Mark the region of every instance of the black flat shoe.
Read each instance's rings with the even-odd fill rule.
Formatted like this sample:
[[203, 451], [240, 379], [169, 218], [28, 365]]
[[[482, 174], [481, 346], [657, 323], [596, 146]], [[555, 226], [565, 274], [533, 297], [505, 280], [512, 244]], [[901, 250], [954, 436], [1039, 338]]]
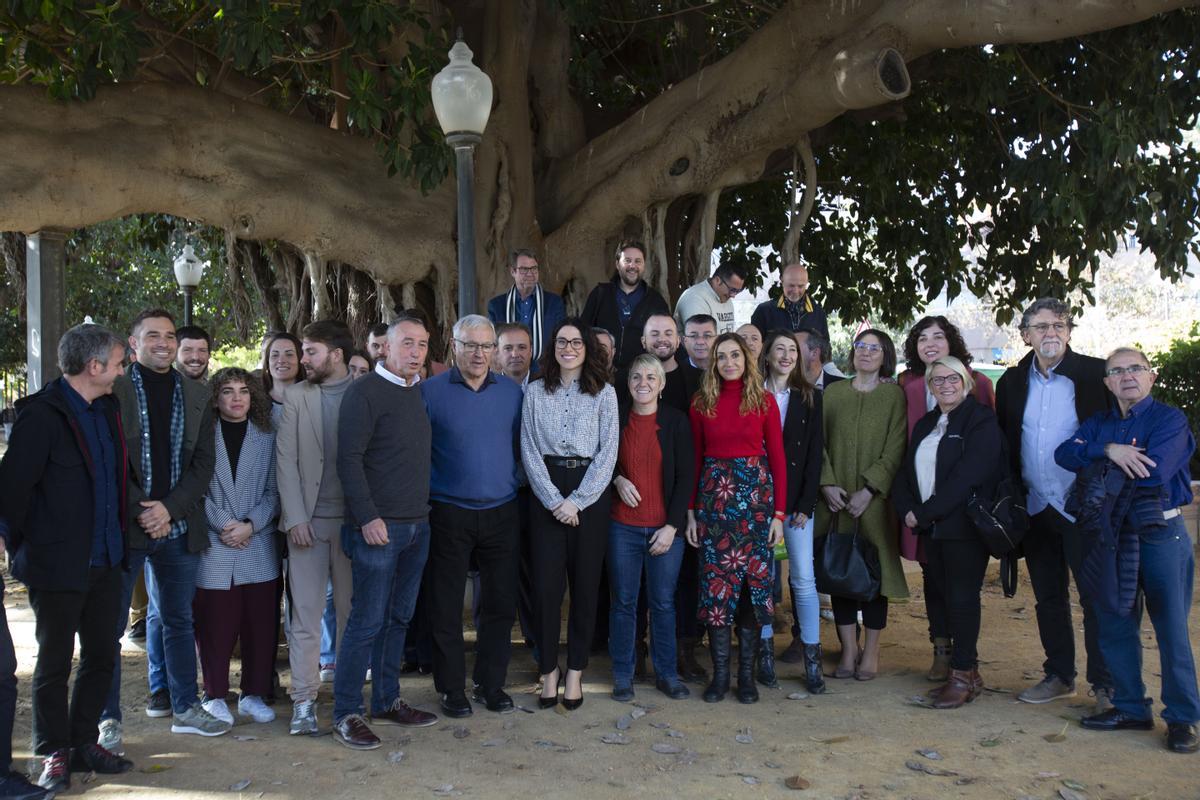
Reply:
[[440, 704], [443, 711], [448, 717], [457, 718], [464, 718], [472, 715], [473, 711], [471, 706], [464, 692], [457, 692], [453, 693], [447, 692], [442, 695]]
[[1135, 717], [1114, 708], [1099, 714], [1083, 717], [1080, 721], [1081, 726], [1090, 730], [1108, 731], [1123, 730], [1151, 730], [1155, 727], [1153, 718]]
[[494, 712], [501, 713], [512, 710], [514, 706], [513, 702], [510, 696], [501, 689], [491, 690], [486, 690], [482, 687], [476, 687], [473, 694], [473, 698], [476, 702], [484, 704], [487, 710]]
[[1168, 750], [1179, 753], [1194, 753], [1200, 750], [1200, 739], [1197, 735], [1196, 726], [1184, 723], [1168, 723], [1166, 741]]
[[659, 679], [656, 682], [656, 689], [671, 699], [676, 700], [684, 699], [690, 696], [690, 691], [680, 680], [670, 681]]
[[620, 685], [613, 688], [611, 695], [613, 700], [620, 702], [630, 702], [634, 699], [635, 695], [634, 689], [629, 685]]

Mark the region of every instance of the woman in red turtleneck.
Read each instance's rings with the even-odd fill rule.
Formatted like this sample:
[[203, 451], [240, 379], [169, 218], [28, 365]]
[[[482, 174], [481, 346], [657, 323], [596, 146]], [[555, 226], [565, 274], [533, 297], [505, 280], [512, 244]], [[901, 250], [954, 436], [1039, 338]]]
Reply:
[[730, 685], [731, 626], [737, 622], [739, 639], [738, 700], [747, 704], [759, 699], [754, 676], [754, 661], [762, 625], [770, 622], [773, 614], [772, 581], [773, 546], [782, 539], [786, 499], [786, 471], [780, 417], [774, 398], [765, 392], [762, 378], [743, 340], [734, 333], [719, 335], [690, 410], [698, 483], [688, 510], [687, 541], [700, 549], [700, 620], [708, 626], [714, 678], [702, 697], [707, 702], [722, 701]]

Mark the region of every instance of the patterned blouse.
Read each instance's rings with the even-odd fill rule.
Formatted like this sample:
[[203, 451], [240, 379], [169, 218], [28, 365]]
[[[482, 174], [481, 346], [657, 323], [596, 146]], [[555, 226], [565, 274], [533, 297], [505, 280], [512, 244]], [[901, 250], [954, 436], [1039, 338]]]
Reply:
[[545, 456], [591, 458], [591, 462], [580, 485], [568, 498], [581, 510], [591, 505], [608, 489], [616, 462], [619, 442], [619, 420], [615, 389], [608, 384], [595, 396], [582, 392], [576, 379], [552, 394], [546, 392], [544, 380], [539, 378], [528, 384], [522, 409], [521, 444], [522, 461], [531, 487], [538, 500], [551, 510], [565, 500], [551, 480], [544, 460]]

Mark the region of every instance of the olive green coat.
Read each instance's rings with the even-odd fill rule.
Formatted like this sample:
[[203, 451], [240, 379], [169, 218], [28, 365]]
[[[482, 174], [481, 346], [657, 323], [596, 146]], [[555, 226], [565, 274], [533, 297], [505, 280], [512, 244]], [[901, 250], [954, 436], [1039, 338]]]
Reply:
[[[878, 492], [859, 519], [860, 533], [878, 549], [881, 569], [881, 594], [892, 600], [908, 598], [908, 590], [900, 559], [898, 520], [887, 498], [895, 476], [901, 468], [906, 448], [906, 400], [902, 389], [895, 384], [881, 383], [874, 390], [864, 393], [853, 388], [851, 379], [833, 383], [824, 390], [823, 402], [824, 448], [820, 486], [840, 486], [849, 496], [868, 485]], [[821, 536], [829, 531], [832, 515], [822, 495], [817, 505], [814, 535]], [[838, 514], [837, 529], [842, 532], [852, 532], [855, 520], [847, 511]]]

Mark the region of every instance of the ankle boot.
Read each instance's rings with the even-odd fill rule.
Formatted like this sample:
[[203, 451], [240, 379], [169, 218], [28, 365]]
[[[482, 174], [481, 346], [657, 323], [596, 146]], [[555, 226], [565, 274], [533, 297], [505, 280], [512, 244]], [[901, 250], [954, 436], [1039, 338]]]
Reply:
[[805, 669], [805, 678], [808, 691], [812, 694], [819, 694], [825, 692], [826, 687], [822, 670], [822, 651], [820, 643], [803, 645], [803, 654]]
[[755, 680], [755, 668], [756, 655], [760, 645], [761, 629], [756, 626], [748, 628], [739, 627], [738, 632], [739, 644], [738, 657], [738, 680], [737, 697], [740, 702], [746, 704], [755, 703], [760, 699]]
[[950, 671], [951, 639], [942, 637], [935, 637], [933, 641], [933, 662], [927, 674], [927, 680], [938, 682], [944, 682], [948, 680]]
[[698, 643], [698, 638], [692, 637], [682, 637], [677, 640], [677, 670], [681, 680], [689, 682], [701, 682], [707, 679], [707, 672], [697, 660], [695, 654], [695, 649]]
[[968, 671], [951, 669], [948, 682], [942, 687], [930, 693], [931, 706], [936, 709], [951, 709], [960, 707], [966, 703], [973, 701], [982, 692], [982, 682], [977, 669]]
[[773, 637], [759, 640], [755, 669], [757, 681], [768, 688], [778, 688], [779, 684], [777, 679], [775, 667], [774, 642]]
[[731, 626], [726, 626], [708, 628], [709, 645], [713, 666], [712, 681], [703, 694], [703, 701], [710, 703], [715, 703], [723, 700], [730, 687], [730, 672]]

